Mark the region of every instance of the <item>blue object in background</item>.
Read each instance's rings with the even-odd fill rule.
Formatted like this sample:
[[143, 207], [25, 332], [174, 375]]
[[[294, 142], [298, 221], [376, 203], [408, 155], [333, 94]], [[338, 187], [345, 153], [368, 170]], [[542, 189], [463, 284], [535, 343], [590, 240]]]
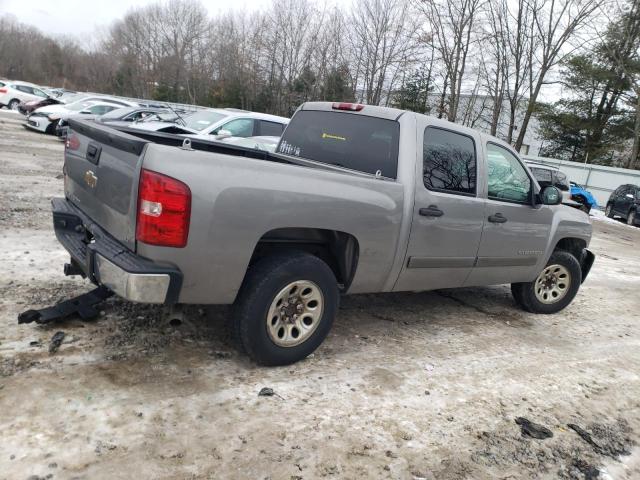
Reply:
[[590, 192], [580, 185], [573, 182], [570, 183], [571, 187], [570, 191], [572, 200], [576, 201], [580, 203], [588, 205], [589, 208], [598, 207], [597, 202], [595, 198]]

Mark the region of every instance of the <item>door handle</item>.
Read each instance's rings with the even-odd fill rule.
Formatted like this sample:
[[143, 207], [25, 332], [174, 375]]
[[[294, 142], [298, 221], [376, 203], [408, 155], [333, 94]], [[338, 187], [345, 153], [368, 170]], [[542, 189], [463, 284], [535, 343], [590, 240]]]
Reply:
[[430, 205], [429, 207], [425, 208], [420, 208], [418, 213], [422, 216], [438, 217], [443, 216], [444, 212], [441, 210], [435, 205]]
[[500, 213], [495, 213], [497, 214], [491, 215], [488, 218], [489, 222], [496, 223], [503, 223], [507, 222], [507, 218], [505, 217]]

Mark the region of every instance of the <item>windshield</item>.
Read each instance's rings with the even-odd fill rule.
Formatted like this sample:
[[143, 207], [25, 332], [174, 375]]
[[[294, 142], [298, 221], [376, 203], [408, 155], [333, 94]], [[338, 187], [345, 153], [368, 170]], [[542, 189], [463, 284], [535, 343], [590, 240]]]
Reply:
[[92, 105], [92, 103], [91, 102], [87, 102], [79, 101], [81, 102], [77, 102], [70, 104], [68, 104], [64, 107], [68, 110], [73, 111], [80, 111], [87, 107]]
[[227, 116], [226, 114], [205, 110], [196, 112], [186, 117], [182, 117], [185, 123], [186, 127], [197, 131], [201, 131], [213, 124], [218, 122]]
[[136, 110], [135, 108], [118, 108], [112, 111], [102, 115], [102, 119], [118, 119]]

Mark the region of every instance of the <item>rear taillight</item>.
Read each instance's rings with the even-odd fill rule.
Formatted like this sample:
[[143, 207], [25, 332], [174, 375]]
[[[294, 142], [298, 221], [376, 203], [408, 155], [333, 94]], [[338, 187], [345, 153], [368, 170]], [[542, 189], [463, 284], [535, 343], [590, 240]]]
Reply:
[[140, 179], [138, 197], [136, 239], [147, 244], [183, 248], [187, 243], [191, 209], [191, 192], [187, 185], [175, 179], [146, 169], [142, 169]]
[[7, 91], [7, 88], [0, 88], [0, 93], [5, 94], [3, 93], [7, 93], [8, 89]]
[[337, 102], [332, 104], [332, 108], [336, 110], [356, 111], [360, 111], [365, 107], [363, 106], [365, 105], [353, 103]]
[[68, 134], [66, 139], [65, 144], [66, 149], [73, 150], [77, 150], [80, 146], [80, 141], [77, 135], [73, 133], [72, 134]]

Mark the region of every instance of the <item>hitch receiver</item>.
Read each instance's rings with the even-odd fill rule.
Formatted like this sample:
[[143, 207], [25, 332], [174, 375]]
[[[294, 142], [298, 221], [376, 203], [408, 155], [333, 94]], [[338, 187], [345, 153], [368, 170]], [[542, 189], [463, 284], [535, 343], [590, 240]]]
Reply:
[[37, 310], [28, 310], [18, 315], [18, 323], [21, 324], [35, 322], [39, 324], [44, 324], [61, 320], [77, 313], [83, 320], [88, 320], [96, 317], [99, 313], [95, 306], [114, 294], [105, 287], [101, 286], [91, 291], [52, 306]]

